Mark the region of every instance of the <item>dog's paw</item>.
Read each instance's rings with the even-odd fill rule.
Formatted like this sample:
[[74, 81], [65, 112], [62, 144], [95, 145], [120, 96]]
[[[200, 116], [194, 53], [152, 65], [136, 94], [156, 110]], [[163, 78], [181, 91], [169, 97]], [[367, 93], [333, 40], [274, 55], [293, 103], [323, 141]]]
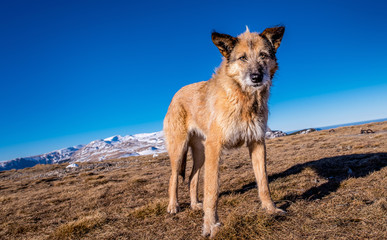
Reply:
[[203, 231], [202, 235], [205, 237], [207, 237], [214, 238], [217, 233], [218, 233], [221, 226], [222, 225], [219, 222], [214, 224], [208, 224], [204, 223], [203, 227]]
[[203, 209], [203, 204], [198, 202], [199, 203], [191, 203], [191, 206], [192, 210], [199, 210]]
[[268, 213], [275, 215], [285, 215], [287, 212], [279, 208], [275, 208], [275, 209]]
[[180, 211], [180, 207], [179, 207], [178, 203], [172, 203], [174, 204], [169, 204], [167, 210], [167, 212], [171, 214], [175, 214]]
[[267, 206], [263, 206], [263, 209], [268, 213], [274, 215], [285, 215], [286, 213], [287, 212], [279, 208], [275, 207], [275, 205], [269, 205]]

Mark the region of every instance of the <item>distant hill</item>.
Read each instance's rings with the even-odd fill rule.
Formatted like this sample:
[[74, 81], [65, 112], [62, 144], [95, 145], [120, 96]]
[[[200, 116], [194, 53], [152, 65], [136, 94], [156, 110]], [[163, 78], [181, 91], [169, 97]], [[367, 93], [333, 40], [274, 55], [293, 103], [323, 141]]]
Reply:
[[67, 162], [103, 161], [107, 159], [142, 155], [155, 154], [165, 152], [164, 139], [163, 132], [156, 132], [154, 133], [148, 133], [124, 136], [117, 135], [104, 139], [93, 141], [85, 145], [80, 145], [59, 150], [35, 156], [29, 157], [18, 158], [0, 163], [0, 171], [15, 169], [21, 169], [34, 166], [38, 164], [50, 164]]
[[13, 169], [22, 169], [28, 167], [32, 167], [38, 164], [49, 164], [65, 162], [70, 160], [72, 155], [78, 150], [82, 148], [83, 146], [84, 145], [80, 145], [72, 147], [71, 147], [58, 150], [43, 154], [35, 156], [18, 158], [12, 160], [1, 162], [0, 163], [0, 171], [8, 170]]

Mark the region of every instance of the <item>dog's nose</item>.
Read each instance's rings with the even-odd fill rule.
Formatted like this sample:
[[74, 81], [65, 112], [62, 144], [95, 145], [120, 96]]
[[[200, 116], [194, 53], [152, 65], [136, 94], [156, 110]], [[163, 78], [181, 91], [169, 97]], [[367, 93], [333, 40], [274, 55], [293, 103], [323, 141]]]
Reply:
[[251, 77], [251, 81], [254, 83], [261, 83], [263, 79], [263, 75], [262, 74], [252, 73], [250, 77]]

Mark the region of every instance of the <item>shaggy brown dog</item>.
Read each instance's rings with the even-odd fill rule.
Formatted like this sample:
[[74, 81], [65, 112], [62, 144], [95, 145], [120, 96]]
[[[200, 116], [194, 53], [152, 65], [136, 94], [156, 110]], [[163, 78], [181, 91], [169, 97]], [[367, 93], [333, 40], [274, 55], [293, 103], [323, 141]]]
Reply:
[[237, 37], [216, 32], [212, 33], [212, 40], [224, 57], [223, 61], [211, 79], [205, 82], [199, 82], [184, 87], [175, 94], [170, 105], [164, 121], [164, 131], [172, 169], [169, 187], [169, 199], [168, 213], [178, 213], [177, 189], [179, 172], [184, 178], [187, 152], [190, 146], [194, 160], [192, 172], [189, 178], [191, 205], [192, 209], [200, 209], [202, 206], [197, 197], [199, 170], [205, 164], [204, 183], [204, 199], [203, 203], [204, 215], [203, 235], [214, 237], [219, 228], [217, 213], [219, 160], [223, 149], [239, 147], [246, 143], [249, 149], [258, 186], [262, 207], [270, 213], [279, 213], [283, 211], [275, 206], [270, 195], [266, 170], [265, 134], [267, 125], [268, 110], [267, 106], [272, 79], [278, 67], [275, 54], [281, 42], [285, 27], [266, 28], [261, 34], [250, 32], [247, 28], [246, 32]]

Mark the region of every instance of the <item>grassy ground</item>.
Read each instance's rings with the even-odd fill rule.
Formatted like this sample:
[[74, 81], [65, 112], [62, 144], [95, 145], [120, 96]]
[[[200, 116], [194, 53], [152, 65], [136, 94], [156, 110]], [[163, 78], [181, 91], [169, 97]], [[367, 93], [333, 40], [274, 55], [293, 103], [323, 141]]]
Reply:
[[[219, 216], [223, 226], [216, 238], [223, 239], [387, 239], [387, 122], [382, 122], [315, 132], [304, 135], [289, 136], [268, 140], [268, 167], [272, 196], [277, 205], [289, 213], [284, 216], [270, 216], [261, 211], [253, 171], [246, 150], [242, 149], [225, 152], [220, 168], [221, 174], [221, 191], [219, 203]], [[168, 181], [170, 172], [168, 155], [163, 154], [158, 157], [146, 156], [91, 163], [82, 163], [78, 169], [66, 169], [65, 165], [41, 165], [22, 170], [0, 172], [0, 239], [200, 239], [203, 211], [192, 211], [189, 207], [189, 200], [187, 182], [179, 185], [181, 212], [175, 215], [166, 214]], [[376, 133], [360, 134], [361, 129], [371, 129]], [[192, 162], [188, 160], [188, 172]]]

